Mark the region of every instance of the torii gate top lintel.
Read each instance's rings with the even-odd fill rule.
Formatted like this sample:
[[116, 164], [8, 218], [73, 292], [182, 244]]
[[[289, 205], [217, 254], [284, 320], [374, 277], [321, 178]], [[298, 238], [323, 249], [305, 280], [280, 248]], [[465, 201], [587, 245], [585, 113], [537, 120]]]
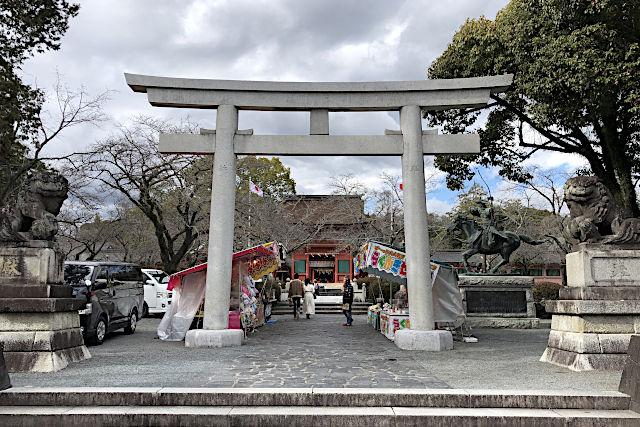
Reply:
[[126, 82], [133, 91], [147, 93], [149, 102], [155, 106], [190, 108], [216, 108], [220, 105], [234, 105], [237, 109], [256, 110], [308, 111], [315, 109], [326, 109], [330, 111], [394, 111], [408, 105], [416, 105], [422, 108], [437, 109], [473, 107], [487, 105], [490, 93], [502, 92], [512, 83], [513, 75], [504, 75], [468, 78], [406, 81], [352, 82], [292, 82], [225, 80], [160, 77], [125, 73]]

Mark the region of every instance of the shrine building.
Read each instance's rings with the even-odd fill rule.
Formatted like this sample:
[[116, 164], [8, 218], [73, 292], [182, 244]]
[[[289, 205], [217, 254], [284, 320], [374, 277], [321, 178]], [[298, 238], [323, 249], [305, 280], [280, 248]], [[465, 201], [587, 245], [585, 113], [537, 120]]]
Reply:
[[320, 283], [342, 283], [346, 276], [353, 277], [353, 252], [358, 249], [358, 238], [365, 228], [368, 218], [364, 213], [364, 202], [360, 196], [350, 195], [303, 195], [290, 197], [284, 200], [286, 212], [300, 234], [300, 240], [297, 247], [291, 249], [290, 277], [293, 278], [296, 273], [302, 281], [308, 277], [313, 281], [317, 279]]

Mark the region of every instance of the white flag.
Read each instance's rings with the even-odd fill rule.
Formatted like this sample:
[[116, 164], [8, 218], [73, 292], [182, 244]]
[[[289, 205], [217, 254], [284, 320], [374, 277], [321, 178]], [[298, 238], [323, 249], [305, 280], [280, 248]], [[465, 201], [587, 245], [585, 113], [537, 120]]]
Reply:
[[263, 191], [256, 185], [250, 180], [249, 181], [250, 192], [256, 194], [261, 197], [263, 197]]

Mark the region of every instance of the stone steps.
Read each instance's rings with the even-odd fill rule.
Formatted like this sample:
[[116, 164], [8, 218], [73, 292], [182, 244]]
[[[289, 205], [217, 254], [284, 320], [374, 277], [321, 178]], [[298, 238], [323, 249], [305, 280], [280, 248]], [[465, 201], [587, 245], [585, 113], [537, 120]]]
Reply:
[[630, 399], [628, 395], [616, 392], [581, 393], [569, 391], [553, 391], [549, 392], [436, 389], [355, 389], [305, 388], [280, 389], [258, 388], [247, 389], [113, 388], [76, 388], [70, 389], [21, 387], [0, 392], [0, 425], [40, 426], [45, 425], [79, 426], [88, 424], [121, 426], [136, 425], [212, 425], [235, 426], [251, 425], [324, 426], [369, 426], [372, 422], [381, 426], [410, 425], [433, 425], [482, 426], [512, 425], [579, 426], [585, 425], [636, 426], [640, 424], [640, 414], [629, 410]]
[[[316, 302], [315, 307], [316, 314], [342, 314], [342, 303]], [[272, 315], [292, 315], [292, 307], [290, 307], [285, 303], [281, 303], [272, 308]], [[370, 303], [362, 302], [354, 302], [352, 305], [352, 314], [366, 314]]]
[[227, 406], [207, 407], [99, 407], [8, 407], [0, 408], [0, 421], [7, 426], [62, 426], [67, 427], [92, 425], [107, 426], [138, 426], [142, 425], [159, 426], [325, 426], [394, 426], [538, 426], [614, 426], [637, 427], [640, 420], [640, 414], [627, 410], [623, 411], [601, 410], [594, 411], [569, 409], [563, 410], [532, 409], [454, 408], [418, 408], [396, 407], [357, 408], [345, 407], [231, 407]]

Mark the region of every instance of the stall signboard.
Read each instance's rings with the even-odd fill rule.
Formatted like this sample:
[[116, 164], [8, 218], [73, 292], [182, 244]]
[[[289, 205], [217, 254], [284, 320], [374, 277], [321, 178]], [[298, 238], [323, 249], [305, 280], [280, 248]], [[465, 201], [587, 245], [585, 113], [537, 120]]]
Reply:
[[248, 261], [247, 265], [248, 267], [248, 272], [253, 279], [258, 279], [278, 269], [281, 264], [278, 244], [275, 242], [270, 242], [262, 245], [261, 247], [266, 249], [271, 253], [261, 253], [260, 256], [255, 256], [253, 260]]
[[380, 330], [380, 311], [370, 310], [368, 310], [367, 316], [368, 322], [374, 329], [379, 330]]
[[[371, 268], [388, 273], [401, 278], [406, 278], [406, 270], [405, 253], [400, 250], [373, 241], [369, 241], [361, 248], [359, 252], [354, 258], [354, 273], [358, 274], [360, 270]], [[433, 283], [441, 265], [434, 263], [430, 263], [430, 270], [432, 282]]]
[[380, 332], [388, 338], [388, 339], [393, 341], [395, 337], [395, 333], [399, 330], [407, 328], [410, 328], [409, 314], [402, 314], [382, 312], [380, 315]]

